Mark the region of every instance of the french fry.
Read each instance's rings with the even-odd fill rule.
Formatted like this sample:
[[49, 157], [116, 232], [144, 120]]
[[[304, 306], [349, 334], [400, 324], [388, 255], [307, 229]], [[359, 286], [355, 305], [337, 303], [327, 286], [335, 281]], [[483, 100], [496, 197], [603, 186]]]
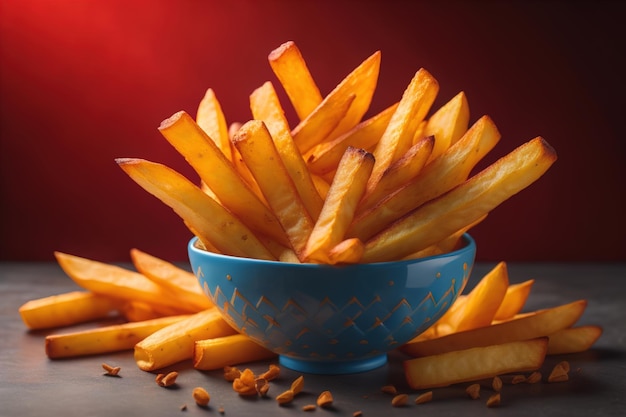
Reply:
[[324, 202], [318, 191], [308, 170], [305, 162], [292, 137], [282, 106], [271, 82], [267, 82], [250, 94], [250, 105], [254, 119], [263, 121], [273, 139], [274, 143], [284, 165], [312, 219], [317, 219], [321, 211]]
[[494, 317], [494, 320], [498, 321], [507, 320], [512, 318], [521, 311], [530, 293], [534, 280], [530, 279], [520, 283], [509, 285], [503, 300]]
[[130, 251], [130, 256], [134, 266], [139, 272], [154, 282], [172, 291], [181, 302], [191, 304], [198, 312], [214, 306], [203, 290], [194, 274], [171, 263], [151, 255], [133, 247]]
[[474, 347], [482, 347], [515, 341], [526, 340], [541, 337], [547, 337], [576, 323], [583, 313], [587, 305], [587, 300], [578, 300], [570, 303], [538, 311], [524, 317], [470, 330], [448, 334], [440, 337], [423, 340], [411, 341], [401, 347], [402, 352], [415, 357], [426, 356]]
[[308, 117], [300, 122], [292, 132], [293, 138], [300, 152], [304, 154], [317, 145], [324, 142], [326, 139], [340, 123], [344, 119], [356, 97], [354, 94], [345, 96], [343, 95], [330, 95], [328, 99], [323, 101]]
[[179, 316], [169, 316], [150, 320], [105, 326], [92, 329], [69, 333], [48, 335], [45, 340], [45, 347], [46, 355], [52, 359], [75, 357], [108, 353], [126, 350], [132, 350], [135, 344], [157, 331], [167, 326], [185, 319], [186, 315]]
[[464, 92], [460, 92], [454, 97], [440, 108], [430, 117], [426, 123], [422, 134], [425, 136], [435, 136], [435, 142], [433, 150], [429, 160], [430, 162], [442, 154], [453, 144], [461, 138], [468, 128], [470, 115], [468, 102]]
[[[369, 108], [377, 84], [380, 67], [381, 55], [380, 51], [376, 51], [362, 62], [337, 85], [323, 100], [318, 107], [327, 106], [326, 102], [333, 100], [343, 101], [346, 97], [353, 96], [355, 97], [346, 114], [332, 132], [324, 138], [318, 139], [330, 141], [340, 136], [351, 129], [359, 123]], [[300, 124], [293, 129], [292, 134], [296, 137], [301, 129]], [[344, 99], [338, 99], [343, 96]], [[306, 123], [303, 120], [301, 124]], [[294, 139], [298, 143], [298, 139]]]
[[134, 348], [134, 358], [139, 368], [145, 371], [153, 371], [193, 357], [194, 343], [199, 340], [215, 338], [236, 334], [235, 330], [224, 321], [217, 309], [210, 309], [195, 314], [161, 329], [151, 334], [136, 344]]
[[354, 238], [350, 238], [342, 241], [329, 250], [328, 254], [329, 264], [346, 264], [357, 263], [361, 258], [364, 251], [364, 244], [358, 239]]
[[270, 206], [278, 218], [290, 241], [292, 248], [300, 259], [314, 224], [295, 187], [277, 151], [271, 135], [262, 121], [252, 120], [243, 125], [232, 140], [252, 173], [264, 194]]
[[469, 330], [490, 325], [494, 319], [496, 313], [503, 302], [509, 283], [507, 266], [505, 262], [499, 262], [493, 269], [483, 276], [476, 286], [468, 293], [464, 300], [463, 304], [459, 309], [455, 309], [450, 315], [444, 313], [445, 322], [450, 325], [453, 331], [459, 331]]
[[244, 363], [270, 359], [278, 356], [271, 351], [263, 347], [248, 337], [242, 334], [235, 334], [229, 336], [219, 337], [203, 340], [199, 340], [195, 342], [193, 352], [193, 368], [201, 370], [213, 370], [222, 369], [226, 366], [232, 366]]
[[398, 105], [398, 102], [357, 125], [347, 132], [331, 141], [324, 142], [316, 146], [307, 153], [306, 159], [308, 168], [311, 172], [319, 175], [323, 175], [331, 173], [335, 171], [346, 149], [350, 146], [368, 150], [373, 149], [385, 130]]
[[175, 309], [179, 312], [194, 312], [193, 307], [182, 304], [162, 287], [139, 273], [116, 265], [101, 262], [61, 252], [55, 250], [54, 254], [60, 266], [73, 281], [81, 287], [94, 293], [125, 300], [136, 301], [142, 301], [152, 305]]
[[158, 306], [141, 301], [127, 301], [120, 310], [121, 313], [128, 322], [136, 322], [143, 321], [180, 314], [180, 312], [171, 311], [171, 309]]
[[418, 126], [425, 117], [435, 99], [439, 89], [438, 81], [423, 68], [418, 70], [405, 90], [399, 104], [382, 136], [378, 142], [374, 151], [376, 161], [367, 189], [369, 194], [376, 187], [380, 179], [389, 166], [403, 155], [411, 146], [414, 133]]
[[339, 165], [336, 176], [331, 185], [320, 216], [314, 226], [308, 240], [303, 257], [307, 261], [312, 261], [324, 263], [330, 263], [329, 251], [343, 240], [346, 231], [353, 217], [357, 205], [363, 194], [374, 163], [373, 155], [361, 149], [349, 147], [346, 151]]
[[[476, 165], [500, 140], [500, 134], [492, 120], [486, 115], [477, 120], [461, 139], [447, 150], [438, 158], [424, 167], [416, 177], [394, 192], [385, 196], [380, 200], [370, 198], [361, 203], [358, 210], [348, 235], [360, 238], [365, 241], [389, 224], [431, 200], [438, 197], [467, 180], [471, 171]], [[382, 195], [372, 191], [367, 191], [372, 195]]]
[[73, 291], [46, 297], [30, 300], [20, 306], [18, 310], [23, 322], [29, 329], [36, 330], [68, 326], [104, 318], [117, 312], [124, 303], [116, 297], [105, 296], [86, 291]]
[[196, 118], [196, 123], [214, 142], [228, 160], [231, 161], [232, 159], [231, 147], [227, 123], [220, 103], [217, 98], [213, 89], [209, 88], [200, 102], [197, 109]]
[[274, 260], [273, 256], [258, 239], [252, 230], [230, 212], [182, 175], [164, 165], [140, 159], [128, 158], [115, 159], [119, 166], [136, 182], [147, 191], [172, 208], [198, 236], [205, 245], [214, 246], [222, 253], [229, 255], [270, 260]]
[[283, 87], [299, 119], [303, 120], [322, 102], [323, 98], [319, 90], [297, 45], [292, 41], [287, 41], [269, 53], [268, 60], [271, 68]]
[[547, 354], [552, 355], [584, 352], [589, 350], [594, 343], [599, 339], [603, 332], [603, 328], [594, 324], [563, 329], [549, 335], [548, 349]]
[[159, 130], [162, 135], [186, 160], [198, 174], [203, 183], [214, 193], [220, 203], [253, 230], [271, 237], [282, 243], [287, 244], [286, 237], [278, 221], [271, 211], [240, 176], [230, 161], [214, 143], [211, 139], [194, 121], [186, 112], [180, 111], [160, 123]]
[[523, 144], [449, 192], [418, 208], [366, 242], [362, 262], [378, 262], [398, 259], [429, 246], [482, 217], [503, 202], [540, 178], [557, 159], [556, 151], [542, 138], [538, 137]]
[[403, 364], [408, 385], [414, 390], [442, 387], [460, 383], [495, 377], [502, 374], [532, 371], [540, 368], [544, 363], [548, 342], [547, 337], [511, 342], [442, 353], [424, 357], [406, 360]]
[[363, 198], [360, 204], [363, 208], [373, 205], [371, 202], [376, 202], [400, 188], [418, 175], [429, 159], [432, 153], [435, 140], [434, 136], [428, 136], [423, 138], [414, 145], [399, 159], [390, 165], [390, 166], [383, 174], [375, 188], [370, 190]]

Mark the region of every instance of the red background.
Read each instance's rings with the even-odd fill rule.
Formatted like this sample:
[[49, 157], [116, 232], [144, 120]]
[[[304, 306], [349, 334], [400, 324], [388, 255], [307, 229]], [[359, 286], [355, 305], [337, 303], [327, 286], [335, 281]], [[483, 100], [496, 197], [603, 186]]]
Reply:
[[[162, 162], [192, 177], [194, 173], [156, 130], [161, 120], [182, 109], [193, 114], [207, 87], [214, 88], [229, 122], [249, 120], [248, 95], [266, 80], [276, 81], [267, 62], [267, 54], [286, 40], [296, 41], [324, 95], [374, 50], [382, 50], [382, 68], [370, 115], [399, 99], [415, 70], [425, 66], [441, 83], [436, 107], [464, 89], [469, 99], [472, 122], [485, 113], [493, 117], [503, 136], [484, 164], [540, 134], [556, 148], [560, 158], [542, 179], [498, 207], [473, 233], [478, 243], [478, 261], [626, 261], [626, 223], [623, 216], [625, 139], [623, 132], [624, 91], [624, 8], [619, 1], [568, 2], [426, 1], [117, 1], [1, 0], [0, 5], [0, 259], [18, 261], [52, 261], [54, 249], [105, 261], [128, 261], [131, 246], [173, 261], [186, 259], [186, 243], [191, 235], [171, 210], [135, 184], [114, 164], [115, 157], [139, 157]], [[289, 119], [294, 122], [293, 112], [284, 98]]]

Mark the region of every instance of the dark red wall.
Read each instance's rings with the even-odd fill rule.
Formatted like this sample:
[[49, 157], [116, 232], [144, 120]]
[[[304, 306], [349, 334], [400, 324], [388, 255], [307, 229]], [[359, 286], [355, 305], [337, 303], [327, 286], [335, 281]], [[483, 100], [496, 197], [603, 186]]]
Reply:
[[[115, 157], [141, 157], [164, 163], [190, 176], [194, 173], [156, 131], [161, 120], [180, 110], [193, 112], [207, 87], [215, 89], [229, 122], [249, 120], [248, 95], [266, 80], [276, 81], [267, 63], [267, 54], [287, 39], [297, 42], [324, 94], [365, 58], [378, 49], [382, 51], [382, 69], [371, 112], [377, 112], [398, 99], [415, 71], [424, 66], [441, 82], [438, 106], [463, 89], [469, 98], [472, 122], [485, 113], [493, 117], [503, 136], [485, 164], [540, 134], [558, 150], [559, 160], [541, 180], [497, 208], [473, 233], [478, 243], [479, 261], [626, 261], [626, 224], [620, 198], [625, 195], [624, 75], [624, 8], [620, 2], [510, 1], [167, 1], [64, 1], [22, 0], [0, 2], [0, 259], [5, 260], [53, 260], [52, 251], [58, 250], [107, 261], [128, 261], [131, 246], [171, 260], [184, 260], [189, 232], [173, 212], [130, 180], [114, 163]], [[293, 112], [286, 103], [289, 118], [293, 121]]]

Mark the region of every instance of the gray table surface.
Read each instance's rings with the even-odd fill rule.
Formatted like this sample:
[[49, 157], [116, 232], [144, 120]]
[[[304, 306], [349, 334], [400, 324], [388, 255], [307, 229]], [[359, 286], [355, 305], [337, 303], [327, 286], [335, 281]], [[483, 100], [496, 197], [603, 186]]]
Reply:
[[[53, 263], [0, 263], [0, 416], [127, 416], [220, 415], [220, 406], [226, 416], [268, 416], [303, 415], [302, 406], [313, 402], [321, 391], [330, 390], [336, 398], [332, 409], [317, 409], [311, 415], [350, 416], [359, 409], [363, 416], [402, 416], [421, 415], [470, 417], [487, 415], [510, 416], [626, 416], [626, 307], [624, 301], [624, 281], [626, 277], [626, 264], [508, 264], [511, 283], [533, 278], [535, 282], [525, 310], [550, 307], [585, 298], [589, 304], [579, 324], [601, 324], [605, 331], [592, 350], [584, 353], [549, 357], [544, 365], [545, 370], [563, 358], [570, 362], [572, 369], [569, 382], [507, 385], [502, 390], [502, 404], [496, 409], [485, 406], [489, 392], [485, 390], [480, 400], [472, 401], [466, 397], [461, 386], [434, 389], [434, 401], [417, 406], [412, 401], [418, 395], [407, 387], [402, 370], [403, 355], [396, 352], [390, 354], [388, 364], [375, 370], [359, 374], [336, 376], [305, 375], [305, 389], [290, 406], [278, 406], [273, 397], [287, 387], [299, 374], [283, 367], [280, 379], [274, 382], [268, 398], [247, 398], [238, 396], [218, 371], [202, 372], [193, 369], [189, 363], [181, 363], [166, 369], [180, 371], [177, 387], [173, 389], [160, 388], [154, 381], [155, 375], [138, 369], [130, 352], [55, 361], [49, 360], [44, 353], [44, 337], [48, 332], [29, 332], [22, 323], [17, 310], [20, 305], [28, 300], [77, 289], [74, 283]], [[380, 391], [381, 386], [394, 384], [400, 392], [409, 393], [410, 401], [406, 407], [391, 407], [391, 396]], [[196, 386], [204, 386], [211, 394], [211, 403], [207, 409], [195, 407], [190, 391]], [[473, 270], [468, 289], [491, 268], [493, 264], [477, 264]], [[119, 379], [103, 376], [102, 362], [122, 367]], [[270, 361], [247, 364], [257, 373], [267, 369]]]

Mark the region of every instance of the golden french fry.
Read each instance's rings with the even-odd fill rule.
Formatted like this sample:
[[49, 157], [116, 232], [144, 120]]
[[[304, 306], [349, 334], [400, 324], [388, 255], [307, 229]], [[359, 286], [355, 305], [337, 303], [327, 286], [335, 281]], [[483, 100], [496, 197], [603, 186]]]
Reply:
[[253, 341], [248, 337], [242, 334], [235, 334], [233, 335], [196, 341], [194, 345], [193, 356], [193, 368], [201, 370], [213, 370], [222, 369], [226, 366], [232, 366], [244, 363], [275, 358], [276, 354]]
[[104, 318], [118, 311], [124, 303], [119, 298], [106, 296], [84, 291], [73, 291], [28, 301], [20, 306], [18, 311], [25, 325], [30, 329], [34, 330], [68, 326]]
[[263, 121], [273, 139], [276, 148], [287, 171], [312, 219], [317, 219], [323, 205], [323, 200], [318, 191], [303, 158], [296, 145], [295, 140], [292, 136], [280, 102], [271, 82], [267, 82], [250, 94], [250, 105], [254, 119]]
[[127, 301], [120, 310], [121, 313], [128, 322], [135, 322], [144, 321], [163, 317], [179, 315], [182, 313], [174, 309], [147, 303], [142, 301]]
[[125, 300], [136, 301], [142, 301], [152, 305], [173, 308], [177, 311], [196, 312], [192, 306], [183, 305], [166, 290], [143, 275], [137, 272], [122, 267], [56, 251], [54, 254], [60, 266], [69, 277], [78, 285], [94, 293]]
[[243, 125], [232, 140], [258, 183], [274, 213], [283, 227], [290, 241], [292, 248], [300, 259], [314, 224], [278, 153], [272, 138], [264, 123], [257, 120], [252, 120]]
[[321, 213], [310, 234], [303, 256], [304, 260], [325, 263], [330, 263], [329, 251], [344, 239], [345, 232], [352, 220], [357, 205], [363, 194], [374, 163], [373, 155], [361, 149], [349, 147], [346, 151], [339, 165], [336, 176], [331, 185]]
[[271, 211], [240, 176], [233, 165], [194, 120], [185, 111], [180, 111], [160, 123], [159, 130], [166, 140], [182, 155], [198, 174], [203, 183], [214, 193], [220, 203], [253, 230], [271, 237], [285, 244], [287, 243], [286, 237], [278, 221]]
[[407, 360], [403, 364], [408, 385], [413, 389], [423, 389], [449, 386], [449, 385], [489, 378], [508, 373], [532, 371], [540, 368], [544, 363], [548, 342], [547, 337], [511, 342], [482, 347], [478, 347]]
[[435, 99], [439, 89], [438, 81], [423, 68], [418, 70], [405, 90], [399, 104], [382, 136], [376, 146], [374, 153], [376, 161], [367, 189], [368, 193], [376, 187], [380, 179], [389, 166], [398, 159], [411, 147], [414, 133], [420, 123], [425, 117]]
[[[347, 96], [355, 96], [346, 114], [335, 128], [324, 140], [331, 141], [340, 136], [351, 129], [359, 123], [369, 108], [377, 84], [380, 67], [381, 55], [380, 51], [376, 51], [361, 63], [336, 86], [323, 100], [318, 107], [326, 106], [325, 102], [333, 100], [344, 101]], [[294, 130], [298, 131], [298, 125]], [[338, 99], [343, 96], [345, 99]]]
[[507, 320], [512, 318], [521, 311], [530, 293], [534, 280], [531, 279], [517, 284], [512, 284], [508, 287], [503, 300], [494, 317], [494, 320], [498, 321]]
[[364, 244], [358, 238], [350, 238], [342, 241], [329, 250], [328, 254], [329, 264], [348, 264], [357, 263], [361, 258], [364, 251]]
[[418, 175], [428, 160], [432, 152], [434, 144], [436, 141], [433, 136], [428, 136], [423, 138], [414, 145], [399, 159], [390, 165], [390, 166], [383, 174], [375, 188], [368, 191], [360, 203], [360, 206], [364, 207], [373, 206], [372, 202], [376, 202], [400, 188]]
[[439, 337], [426, 340], [419, 340], [411, 341], [401, 347], [402, 351], [411, 356], [417, 357], [477, 347], [500, 344], [514, 341], [525, 340], [552, 335], [558, 331], [572, 326], [582, 315], [587, 305], [587, 300], [579, 300], [570, 303], [538, 311], [533, 314], [488, 326], [460, 332], [456, 332]]
[[442, 195], [466, 180], [475, 166], [498, 142], [500, 138], [500, 134], [492, 120], [487, 115], [477, 120], [474, 124], [458, 142], [449, 148], [441, 156], [424, 167], [416, 177], [400, 188], [387, 196], [379, 193], [383, 200], [369, 199], [361, 203], [358, 210], [348, 235], [360, 238], [365, 241], [391, 223], [427, 202]]
[[365, 252], [362, 261], [367, 263], [385, 261], [401, 258], [431, 245], [478, 219], [541, 177], [557, 159], [556, 151], [542, 138], [538, 137], [523, 144], [449, 192], [418, 208], [366, 242]]
[[74, 357], [107, 353], [133, 349], [135, 344], [157, 331], [167, 326], [185, 319], [186, 315], [170, 316], [143, 321], [113, 325], [69, 333], [48, 335], [45, 340], [45, 350], [48, 357], [52, 359]]
[[171, 263], [151, 255], [133, 247], [130, 251], [130, 257], [137, 271], [158, 284], [169, 289], [181, 302], [191, 305], [198, 311], [214, 307], [213, 304], [203, 291], [202, 288], [194, 274]]
[[347, 96], [339, 95], [329, 95], [328, 99], [323, 101], [320, 105], [295, 127], [292, 132], [293, 138], [300, 152], [304, 154], [319, 144], [324, 142], [327, 138], [346, 116], [352, 104], [357, 97], [353, 94]]
[[453, 144], [461, 138], [468, 128], [469, 122], [469, 106], [466, 96], [464, 92], [460, 92], [454, 97], [435, 112], [427, 121], [423, 131], [424, 136], [435, 136], [435, 143], [429, 162], [433, 160], [443, 153]]
[[270, 52], [268, 58], [271, 68], [281, 84], [290, 100], [299, 119], [303, 120], [322, 102], [323, 98], [319, 90], [297, 45], [292, 41], [287, 41], [275, 49]]
[[494, 268], [481, 278], [477, 285], [468, 293], [461, 308], [453, 311], [451, 315], [445, 314], [447, 323], [451, 326], [454, 331], [463, 331], [490, 325], [504, 298], [509, 286], [508, 271], [507, 266], [505, 262], [500, 262]]
[[594, 325], [587, 325], [583, 326], [573, 327], [560, 330], [550, 335], [549, 336], [548, 350], [547, 354], [551, 355], [583, 352], [589, 349], [599, 339], [603, 332], [602, 326]]
[[213, 90], [209, 88], [200, 102], [197, 109], [196, 118], [196, 123], [214, 142], [228, 160], [232, 160], [230, 141], [227, 123], [220, 103], [217, 98]]
[[182, 175], [164, 165], [140, 159], [128, 158], [119, 158], [115, 161], [131, 178], [147, 191], [172, 208], [198, 236], [207, 246], [214, 246], [222, 253], [229, 255], [270, 260], [274, 260], [273, 256], [258, 239], [252, 230], [230, 212]]
[[368, 150], [373, 149], [384, 132], [388, 124], [398, 105], [398, 102], [357, 125], [349, 131], [333, 140], [322, 143], [316, 146], [308, 152], [306, 158], [307, 164], [311, 172], [320, 175], [328, 174], [335, 171], [346, 149], [350, 146]]
[[134, 348], [134, 358], [139, 368], [145, 371], [153, 371], [193, 357], [194, 345], [195, 341], [231, 335], [237, 332], [225, 322], [217, 309], [209, 309], [195, 314], [152, 333], [136, 344]]

